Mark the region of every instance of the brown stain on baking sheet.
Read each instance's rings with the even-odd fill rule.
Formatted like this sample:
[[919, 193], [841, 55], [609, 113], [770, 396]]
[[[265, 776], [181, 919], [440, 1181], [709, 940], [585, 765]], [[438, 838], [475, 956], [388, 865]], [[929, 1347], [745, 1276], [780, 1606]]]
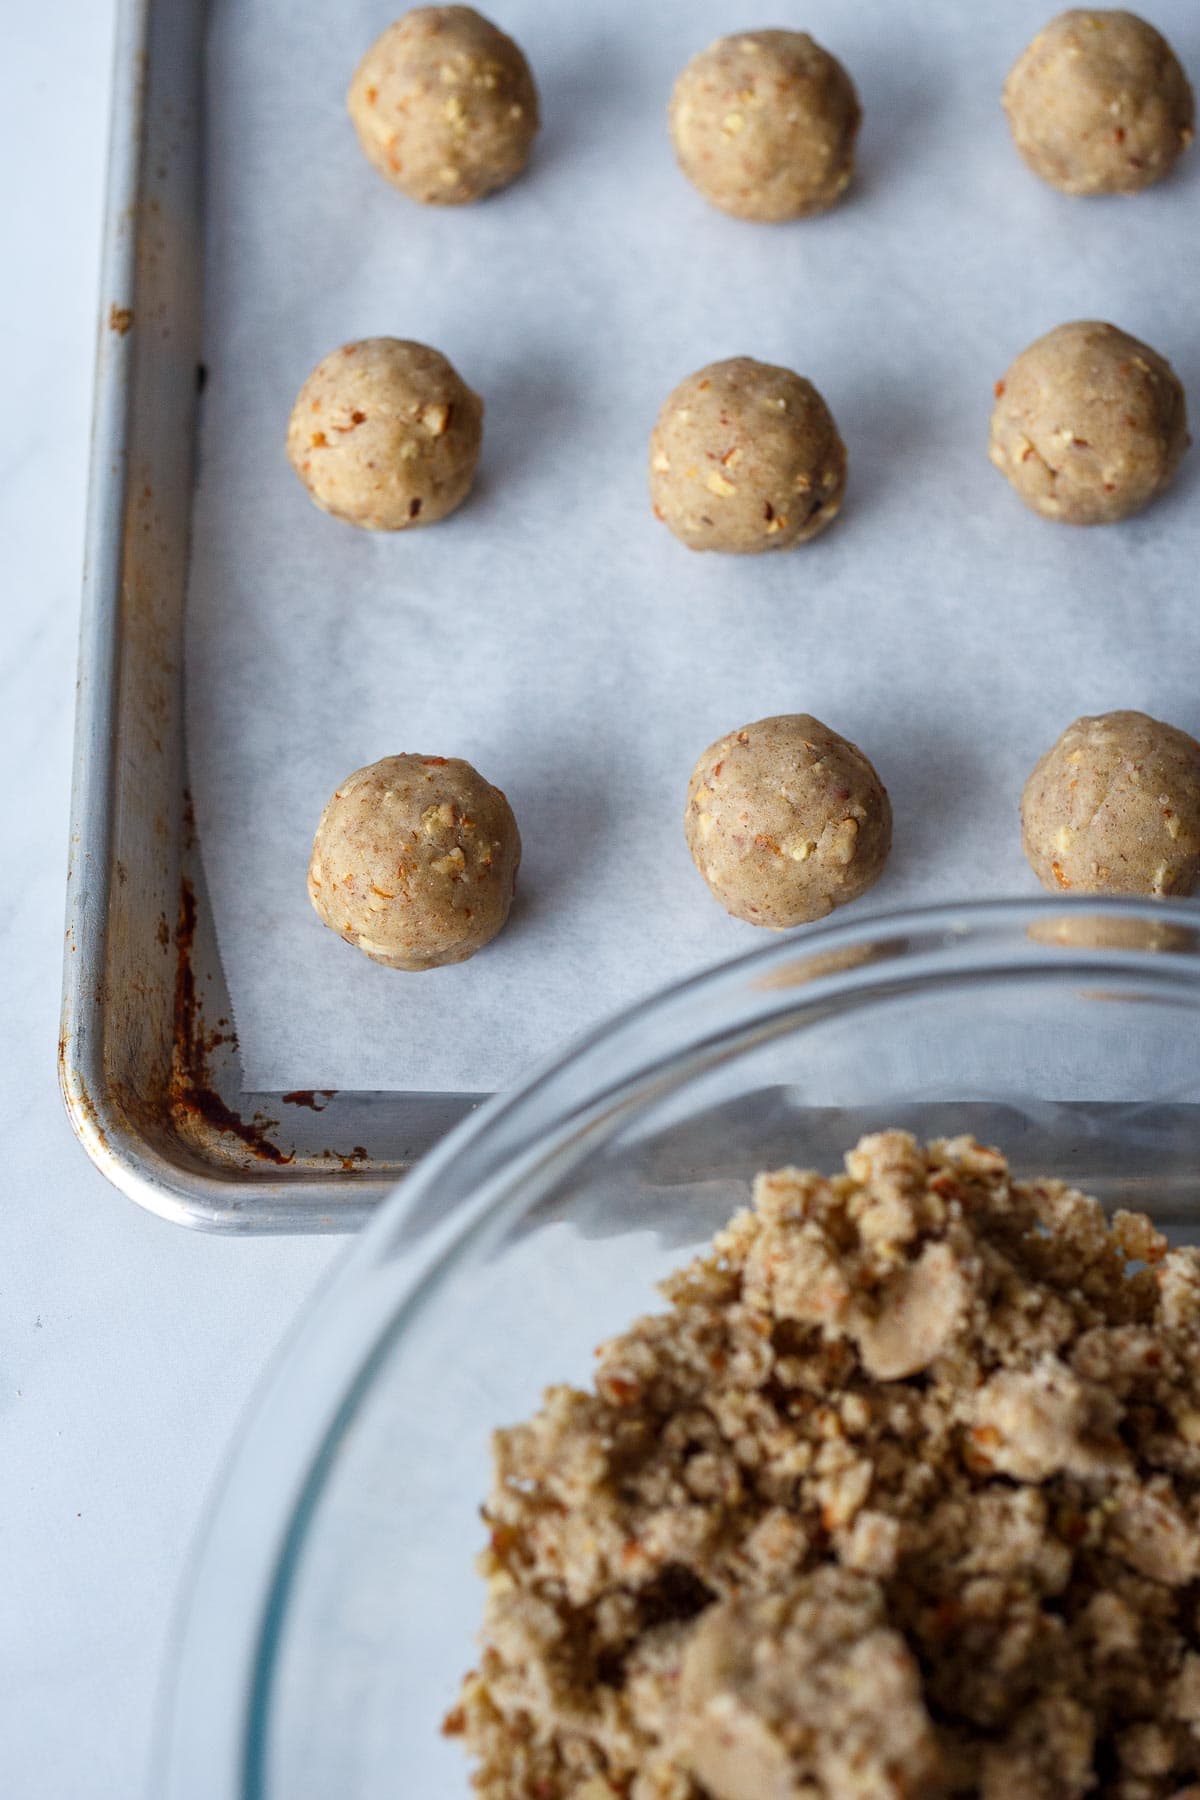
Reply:
[[280, 1095], [281, 1103], [308, 1108], [316, 1112], [322, 1112], [329, 1100], [336, 1096], [337, 1090], [293, 1090]]
[[78, 1073], [69, 1062], [70, 1040], [65, 1032], [58, 1039], [58, 1066], [60, 1090], [65, 1100], [72, 1125], [80, 1139], [86, 1143], [86, 1133], [90, 1133], [98, 1149], [106, 1155], [109, 1151], [109, 1140], [100, 1120], [99, 1112]]
[[343, 1173], [353, 1173], [363, 1164], [370, 1160], [370, 1152], [364, 1146], [356, 1146], [347, 1154], [332, 1150], [321, 1151], [322, 1157], [337, 1164]]
[[107, 322], [108, 328], [121, 337], [126, 336], [132, 327], [134, 320], [133, 308], [121, 307], [114, 303], [110, 305]]
[[[287, 1165], [295, 1159], [270, 1140], [267, 1131], [278, 1122], [257, 1116], [248, 1122], [226, 1104], [213, 1085], [209, 1058], [221, 1044], [237, 1045], [233, 1028], [210, 1030], [205, 1025], [192, 962], [197, 918], [197, 904], [193, 886], [186, 876], [181, 881], [179, 913], [176, 929], [177, 960], [174, 1002], [173, 1064], [168, 1097], [173, 1113], [188, 1115], [235, 1137], [257, 1157], [277, 1165]], [[185, 834], [193, 822], [185, 820]]]

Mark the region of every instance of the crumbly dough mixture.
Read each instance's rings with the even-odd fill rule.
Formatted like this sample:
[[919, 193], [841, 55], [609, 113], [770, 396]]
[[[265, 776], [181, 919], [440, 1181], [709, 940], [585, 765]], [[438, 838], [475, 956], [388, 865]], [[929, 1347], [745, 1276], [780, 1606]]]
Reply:
[[347, 107], [365, 156], [385, 178], [413, 199], [426, 204], [451, 205], [473, 202], [512, 181], [525, 168], [539, 125], [538, 95], [528, 63], [516, 43], [470, 6], [417, 7], [390, 25], [362, 58], [348, 90]]
[[892, 841], [892, 813], [889, 797], [869, 759], [857, 746], [809, 714], [771, 716], [724, 735], [703, 751], [690, 776], [684, 819], [685, 834], [692, 858], [715, 898], [733, 915], [758, 926], [784, 929], [817, 919], [864, 893], [881, 875]]
[[837, 518], [847, 480], [847, 453], [830, 410], [812, 382], [788, 369], [741, 356], [704, 366], [678, 384], [663, 405], [650, 439], [649, 487], [653, 513], [690, 549], [746, 554], [785, 549], [809, 541]]
[[465, 961], [495, 937], [508, 919], [522, 850], [517, 823], [505, 795], [463, 759], [404, 754], [384, 758], [349, 775], [329, 799], [317, 825], [308, 873], [308, 893], [321, 921], [374, 961], [401, 970], [423, 970]]
[[966, 1137], [928, 1145], [895, 1130], [864, 1138], [832, 1179], [790, 1168], [759, 1177], [754, 1198], [702, 1256], [663, 1285], [669, 1305], [600, 1348], [593, 1392], [551, 1387], [534, 1419], [496, 1434], [482, 1656], [447, 1724], [476, 1760], [475, 1791], [491, 1800], [1083, 1800], [1195, 1800], [1200, 1764], [1200, 1249], [1171, 1249], [1145, 1216], [1118, 1212], [1110, 1226], [1097, 1202], [1055, 1180], [1016, 1181], [1001, 1154]]
[[737, 217], [764, 222], [779, 222], [825, 212], [837, 202], [853, 178], [855, 142], [862, 114], [854, 85], [842, 64], [805, 33], [777, 29], [746, 32], [722, 38], [690, 60], [675, 84], [669, 108], [669, 124], [676, 157], [685, 175], [712, 205]]
[[1122, 10], [1071, 9], [1053, 19], [1018, 58], [1004, 85], [1003, 103], [1016, 146], [1029, 167], [1050, 184], [1073, 196], [1138, 192], [1167, 175], [1194, 135], [1194, 102], [1190, 83], [1169, 44], [1150, 23]]
[[1189, 444], [1184, 389], [1168, 361], [1149, 346], [1111, 324], [1096, 320], [1065, 323], [1026, 347], [996, 384], [989, 443], [989, 457], [1030, 509], [1065, 524], [1090, 525], [1115, 522], [1142, 510], [1168, 487]]
[[1180, 729], [1134, 710], [1080, 718], [1071, 724], [1038, 762], [1025, 785], [1021, 805], [1023, 848], [1042, 885], [1051, 891], [1145, 895], [1192, 894], [1200, 883], [1200, 743]]
[[334, 517], [366, 529], [396, 531], [437, 523], [463, 502], [472, 484], [482, 442], [483, 404], [440, 351], [413, 341], [379, 337], [346, 344], [322, 360], [301, 387], [289, 420], [286, 443], [290, 463], [316, 504]]

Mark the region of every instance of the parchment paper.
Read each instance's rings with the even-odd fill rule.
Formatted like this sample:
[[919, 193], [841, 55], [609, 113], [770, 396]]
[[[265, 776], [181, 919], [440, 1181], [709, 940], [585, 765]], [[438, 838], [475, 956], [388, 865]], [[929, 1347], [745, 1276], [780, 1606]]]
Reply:
[[[1050, 0], [810, 0], [753, 7], [712, 0], [497, 0], [490, 12], [526, 48], [542, 93], [545, 123], [528, 175], [482, 206], [442, 211], [414, 206], [375, 175], [359, 153], [342, 101], [352, 67], [397, 0], [342, 0], [337, 8], [225, 0], [213, 7], [208, 66], [207, 350], [187, 661], [191, 785], [249, 1087], [494, 1088], [598, 1018], [669, 980], [768, 940], [722, 913], [691, 866], [680, 824], [691, 762], [718, 733], [775, 711], [810, 710], [863, 746], [890, 787], [897, 823], [892, 861], [858, 913], [914, 901], [1037, 891], [1020, 853], [1016, 800], [1031, 763], [1077, 713], [1130, 705], [1200, 730], [1197, 451], [1164, 501], [1125, 526], [1078, 532], [1029, 515], [985, 457], [992, 384], [1025, 343], [1066, 318], [1107, 317], [1170, 357], [1200, 411], [1197, 232], [1200, 159], [1137, 199], [1069, 201], [1033, 179], [1012, 148], [998, 103], [1006, 68], [1051, 10]], [[376, 968], [319, 925], [304, 892], [311, 833], [328, 792], [353, 768], [398, 750], [466, 756], [510, 795], [526, 845], [520, 896], [507, 931], [468, 965], [414, 976]], [[693, 367], [740, 352], [789, 365], [816, 380], [850, 449], [850, 486], [843, 516], [823, 538], [790, 554], [741, 559], [689, 554], [650, 514], [645, 491], [646, 438], [663, 397]], [[675, 169], [665, 129], [667, 93], [685, 59], [720, 33], [765, 23], [809, 29], [849, 66], [866, 109], [857, 183], [834, 214], [790, 226], [751, 226], [712, 212]], [[361, 533], [313, 509], [285, 462], [282, 437], [293, 396], [314, 362], [341, 341], [383, 332], [440, 347], [487, 401], [484, 457], [474, 497], [446, 524], [393, 537]], [[1156, 0], [1153, 17], [1200, 76], [1200, 18], [1190, 0]]]

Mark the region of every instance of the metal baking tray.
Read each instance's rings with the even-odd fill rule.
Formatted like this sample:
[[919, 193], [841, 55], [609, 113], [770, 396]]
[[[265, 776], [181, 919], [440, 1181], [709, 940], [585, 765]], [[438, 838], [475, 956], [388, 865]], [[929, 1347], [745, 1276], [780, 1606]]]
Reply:
[[382, 1092], [243, 1093], [237, 1047], [192, 825], [186, 782], [182, 661], [196, 421], [203, 378], [201, 336], [203, 2], [123, 0], [118, 20], [78, 685], [60, 1064], [61, 1085], [71, 1122], [94, 1163], [126, 1194], [163, 1217], [218, 1231], [343, 1231], [355, 1228], [412, 1162], [478, 1103], [479, 1095]]
[[[484, 1098], [478, 1094], [380, 1091], [246, 1092], [188, 798], [184, 730], [183, 649], [197, 419], [204, 379], [201, 317], [204, 160], [203, 104], [205, 0], [122, 0], [118, 23], [91, 483], [83, 598], [60, 1063], [63, 1092], [73, 1125], [95, 1164], [126, 1194], [167, 1219], [220, 1231], [342, 1231], [356, 1228], [406, 1169]], [[817, 1161], [855, 1134], [847, 1117], [810, 1109], [805, 1120]], [[969, 1122], [982, 1135], [1012, 1143], [1017, 1122], [982, 1106]], [[1103, 1109], [1080, 1105], [1072, 1111], [1072, 1130], [1081, 1140], [1105, 1142]], [[1031, 1167], [1046, 1155], [1024, 1136]]]

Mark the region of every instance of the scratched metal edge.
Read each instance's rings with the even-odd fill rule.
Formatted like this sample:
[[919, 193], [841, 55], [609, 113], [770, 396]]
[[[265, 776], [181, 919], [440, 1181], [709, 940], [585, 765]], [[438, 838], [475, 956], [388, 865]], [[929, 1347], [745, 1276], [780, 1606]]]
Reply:
[[[120, 1191], [159, 1216], [201, 1229], [236, 1233], [348, 1231], [360, 1225], [405, 1170], [478, 1103], [483, 1096], [433, 1093], [242, 1094], [235, 1044], [201, 1066], [182, 1058], [178, 1035], [159, 1044], [156, 1067], [138, 1066], [121, 1037], [138, 1011], [132, 996], [114, 994], [114, 899], [130, 873], [117, 859], [118, 809], [131, 772], [117, 767], [119, 747], [133, 735], [123, 683], [122, 603], [138, 496], [130, 492], [139, 434], [133, 387], [143, 293], [139, 260], [150, 180], [152, 109], [154, 28], [164, 19], [153, 0], [120, 0], [117, 23], [79, 657], [59, 1064], [61, 1090], [72, 1126], [92, 1161]], [[198, 851], [191, 839], [186, 794], [172, 795], [154, 876], [179, 891], [181, 908], [204, 886]], [[212, 926], [205, 909], [200, 920], [205, 962], [193, 971], [180, 920], [158, 940], [176, 967], [155, 972], [159, 1000], [170, 981], [176, 1022], [183, 981], [222, 982]], [[183, 685], [177, 674], [162, 685], [169, 697], [172, 758], [183, 768]], [[187, 1045], [209, 1044], [204, 1026], [189, 1033]], [[117, 1080], [117, 1067], [133, 1069], [133, 1079]], [[203, 9], [196, 0], [191, 22], [198, 25]]]
[[[122, 1121], [107, 1095], [103, 1078], [104, 1009], [94, 977], [104, 965], [109, 902], [117, 645], [115, 595], [120, 579], [122, 521], [125, 499], [132, 348], [128, 332], [109, 331], [107, 307], [130, 310], [135, 301], [136, 219], [144, 112], [144, 77], [149, 0], [122, 0], [117, 13], [96, 361], [80, 625], [68, 865], [62, 1013], [58, 1051], [60, 1085], [71, 1124], [94, 1163], [119, 1186], [130, 1192], [141, 1185], [136, 1146], [127, 1142]], [[151, 1192], [136, 1196], [151, 1205]]]

